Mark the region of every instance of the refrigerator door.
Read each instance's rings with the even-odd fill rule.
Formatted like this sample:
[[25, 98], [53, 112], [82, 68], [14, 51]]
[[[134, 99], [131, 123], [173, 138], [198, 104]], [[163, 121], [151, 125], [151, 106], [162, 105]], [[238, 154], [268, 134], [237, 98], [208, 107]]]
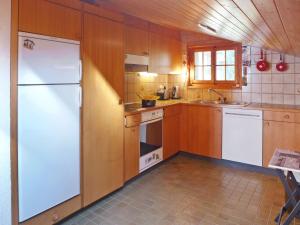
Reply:
[[52, 207], [80, 194], [80, 85], [36, 85], [34, 86], [19, 86], [18, 91], [19, 98], [18, 103], [18, 153], [19, 199], [19, 221], [22, 222]]
[[42, 39], [44, 36], [33, 35], [33, 37], [20, 34], [19, 37], [19, 51], [18, 55], [19, 61], [19, 65], [18, 84], [43, 84], [74, 83], [79, 83], [81, 78], [80, 51], [80, 45], [75, 43], [74, 41], [69, 43], [59, 39]]

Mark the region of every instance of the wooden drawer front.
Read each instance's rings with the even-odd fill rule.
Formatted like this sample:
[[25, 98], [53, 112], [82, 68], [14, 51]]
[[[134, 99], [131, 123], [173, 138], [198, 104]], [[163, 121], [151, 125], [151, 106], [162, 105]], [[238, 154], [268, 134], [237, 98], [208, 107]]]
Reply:
[[[264, 120], [278, 121], [281, 122], [296, 122], [295, 117], [295, 113], [287, 112], [280, 112], [268, 111], [264, 111]], [[298, 119], [300, 123], [300, 116]]]
[[180, 105], [175, 105], [173, 106], [169, 106], [165, 108], [164, 109], [164, 117], [168, 117], [172, 116], [179, 115], [181, 111], [181, 109]]
[[136, 115], [131, 115], [124, 117], [126, 118], [125, 125], [126, 127], [130, 127], [139, 126], [139, 125], [141, 121], [141, 114], [134, 114]]

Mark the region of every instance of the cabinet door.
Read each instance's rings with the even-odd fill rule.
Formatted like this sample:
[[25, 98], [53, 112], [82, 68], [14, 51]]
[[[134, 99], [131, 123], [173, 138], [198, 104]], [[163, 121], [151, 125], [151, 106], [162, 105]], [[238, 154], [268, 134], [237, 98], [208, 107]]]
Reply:
[[85, 13], [84, 18], [83, 69], [84, 67], [83, 84], [83, 186], [84, 206], [88, 205], [122, 186], [124, 178], [123, 167], [123, 156], [124, 107], [119, 99], [123, 99], [124, 73], [124, 49], [123, 44], [124, 32], [122, 24], [91, 15]]
[[35, 33], [40, 34], [51, 36], [59, 37], [68, 39], [79, 40], [81, 39], [81, 12], [74, 9], [69, 8], [54, 4], [44, 0], [28, 0], [24, 1], [19, 1], [19, 30], [25, 32]]
[[271, 121], [264, 121], [264, 128], [263, 151], [263, 164], [266, 168], [267, 167], [272, 156], [276, 148], [288, 149], [293, 150], [300, 150], [300, 139], [299, 141], [300, 133], [300, 124], [294, 123], [283, 122]]
[[169, 45], [169, 49], [171, 56], [171, 60], [170, 73], [173, 74], [181, 74], [182, 66], [183, 62], [182, 61], [182, 57], [181, 42], [178, 40], [174, 38], [169, 38], [169, 42], [168, 40]]
[[124, 159], [125, 169], [125, 181], [126, 181], [138, 175], [139, 173], [139, 168], [140, 148], [140, 135], [139, 126], [137, 126], [133, 127], [125, 128], [125, 145], [124, 143], [125, 149], [125, 155]]
[[188, 109], [188, 148], [187, 150], [192, 153], [215, 158], [221, 158], [221, 127], [222, 125], [221, 120], [222, 116], [221, 113], [221, 109], [210, 107], [193, 106], [189, 106]]
[[129, 54], [142, 55], [148, 55], [149, 53], [149, 32], [146, 30], [144, 30], [137, 28], [129, 26], [126, 26], [125, 35], [125, 53]]
[[170, 72], [171, 68], [171, 54], [169, 50], [167, 37], [163, 36], [162, 34], [156, 33], [150, 33], [150, 41], [149, 54], [150, 58], [149, 67], [149, 72], [164, 74], [168, 74]]
[[179, 151], [180, 147], [180, 129], [180, 106], [170, 106], [165, 109], [165, 115], [163, 123], [163, 155], [164, 159], [166, 159], [174, 155]]

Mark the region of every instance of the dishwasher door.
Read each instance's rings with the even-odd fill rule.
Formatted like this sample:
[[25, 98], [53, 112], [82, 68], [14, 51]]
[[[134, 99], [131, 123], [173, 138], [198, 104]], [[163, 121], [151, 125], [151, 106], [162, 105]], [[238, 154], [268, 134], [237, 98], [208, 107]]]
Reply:
[[223, 108], [223, 121], [222, 144], [222, 159], [224, 159], [253, 165], [262, 166], [262, 111], [256, 110], [247, 110], [241, 109]]

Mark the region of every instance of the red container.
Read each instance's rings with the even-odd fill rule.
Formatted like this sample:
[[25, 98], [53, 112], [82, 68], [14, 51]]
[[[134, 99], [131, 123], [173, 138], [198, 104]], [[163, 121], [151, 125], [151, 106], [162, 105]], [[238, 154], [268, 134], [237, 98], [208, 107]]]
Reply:
[[269, 64], [264, 58], [263, 50], [261, 50], [261, 57], [259, 61], [257, 62], [256, 67], [259, 71], [265, 71], [269, 69]]
[[284, 59], [281, 53], [280, 55], [280, 62], [276, 64], [276, 68], [279, 72], [283, 72], [287, 70], [288, 68], [287, 62], [286, 64], [284, 61]]

